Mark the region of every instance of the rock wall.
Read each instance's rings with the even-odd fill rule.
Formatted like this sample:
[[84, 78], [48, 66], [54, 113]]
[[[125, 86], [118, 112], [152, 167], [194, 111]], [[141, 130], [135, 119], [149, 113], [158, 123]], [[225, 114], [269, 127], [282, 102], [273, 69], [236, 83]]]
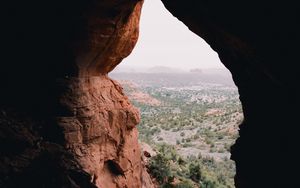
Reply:
[[142, 155], [138, 142], [138, 133], [136, 127], [140, 120], [139, 111], [130, 104], [127, 97], [123, 94], [121, 86], [116, 82], [110, 79], [107, 75], [124, 58], [130, 54], [136, 43], [138, 36], [140, 15], [143, 1], [131, 0], [122, 1], [81, 1], [23, 2], [5, 3], [5, 28], [2, 36], [8, 37], [4, 41], [5, 50], [3, 54], [6, 63], [1, 70], [1, 82], [3, 89], [1, 94], [0, 139], [1, 144], [0, 167], [0, 187], [85, 187], [114, 188], [153, 187], [150, 177], [146, 171], [141, 156]]
[[297, 67], [299, 36], [299, 29], [296, 25], [299, 21], [299, 6], [293, 1], [280, 2], [255, 0], [249, 1], [199, 1], [189, 0], [185, 1], [175, 0], [162, 0], [168, 10], [181, 21], [189, 27], [189, 29], [204, 39], [219, 55], [222, 62], [231, 72], [235, 83], [238, 87], [244, 114], [244, 121], [240, 127], [240, 136], [231, 149], [232, 159], [236, 161], [237, 171], [235, 182], [237, 188], [264, 187], [299, 187], [299, 182], [293, 171], [299, 168], [299, 155], [294, 152], [292, 148], [297, 148], [297, 142], [298, 122], [297, 118], [299, 102], [299, 85], [297, 77], [300, 72]]
[[[120, 85], [106, 76], [95, 76], [95, 77], [63, 79], [60, 83], [62, 87], [66, 86], [65, 91], [61, 97], [61, 102], [70, 115], [57, 117], [57, 122], [62, 129], [64, 134], [66, 149], [72, 153], [81, 165], [84, 171], [88, 172], [92, 177], [92, 182], [99, 187], [109, 188], [120, 187], [142, 187], [143, 178], [148, 178], [141, 175], [145, 170], [142, 164], [140, 148], [138, 142], [138, 133], [136, 127], [140, 120], [139, 111], [130, 104], [128, 99], [123, 93]], [[152, 185], [146, 185], [147, 188]]]
[[[28, 1], [14, 0], [1, 3], [1, 28], [0, 111], [0, 187], [142, 187], [153, 187], [140, 158], [140, 150], [137, 143], [137, 132], [135, 127], [139, 120], [137, 112], [129, 103], [127, 98], [123, 95], [119, 85], [106, 76], [122, 59], [131, 53], [138, 36], [138, 24], [142, 1], [134, 0], [122, 0], [118, 1], [102, 0]], [[298, 139], [299, 89], [298, 76], [300, 72], [297, 67], [299, 36], [299, 5], [293, 0], [282, 2], [252, 0], [244, 1], [162, 0], [167, 9], [183, 22], [194, 32], [207, 41], [218, 54], [225, 66], [232, 72], [234, 80], [239, 89], [245, 119], [240, 131], [240, 137], [232, 148], [232, 156], [237, 165], [236, 186], [240, 188], [257, 187], [300, 187], [296, 171], [299, 169]]]

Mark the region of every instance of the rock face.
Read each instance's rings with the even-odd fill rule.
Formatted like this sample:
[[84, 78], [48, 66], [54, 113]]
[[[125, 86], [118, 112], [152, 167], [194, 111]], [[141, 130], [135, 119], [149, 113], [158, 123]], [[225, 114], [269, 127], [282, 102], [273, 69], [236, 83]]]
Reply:
[[[240, 136], [231, 150], [232, 158], [236, 162], [237, 172], [235, 179], [236, 187], [300, 187], [299, 182], [292, 169], [299, 169], [299, 155], [294, 153], [292, 148], [297, 148], [297, 137], [295, 133], [299, 131], [297, 116], [299, 109], [294, 107], [299, 106], [299, 82], [297, 78], [300, 72], [296, 64], [298, 58], [297, 51], [299, 43], [299, 28], [294, 24], [299, 22], [299, 6], [292, 1], [288, 1], [283, 3], [267, 1], [226, 1], [162, 0], [168, 10], [175, 16], [189, 27], [189, 29], [207, 41], [218, 54], [223, 64], [231, 71], [234, 81], [238, 87], [244, 113], [244, 120], [240, 130]], [[292, 166], [287, 164], [286, 161], [292, 161]]]
[[[131, 105], [127, 97], [123, 94], [121, 86], [116, 82], [107, 77], [107, 73], [123, 60], [122, 59], [130, 54], [138, 38], [140, 12], [143, 1], [131, 1], [100, 1], [52, 2], [42, 4], [36, 3], [21, 3], [16, 6], [10, 3], [5, 4], [8, 10], [7, 15], [12, 21], [20, 21], [23, 25], [20, 29], [10, 25], [9, 31], [4, 35], [17, 37], [4, 40], [7, 47], [6, 57], [8, 64], [1, 69], [1, 83], [4, 89], [1, 95], [1, 109], [2, 115], [0, 119], [1, 126], [0, 133], [1, 149], [0, 162], [0, 187], [74, 187], [125, 188], [142, 187], [151, 188], [153, 185], [141, 158], [142, 154], [138, 142], [138, 133], [136, 127], [140, 120], [139, 111]], [[18, 58], [12, 54], [18, 51], [12, 43], [17, 40], [23, 50]], [[16, 72], [14, 78], [8, 78], [12, 71]], [[33, 5], [38, 5], [37, 10]]]
[[93, 176], [92, 182], [99, 187], [105, 187], [109, 188], [118, 187], [142, 187], [142, 174], [144, 169], [141, 162], [141, 152], [138, 143], [138, 133], [136, 127], [140, 120], [139, 112], [129, 102], [127, 97], [123, 94], [122, 89], [119, 84], [111, 80], [106, 76], [96, 76], [98, 77], [76, 78], [65, 79], [61, 83], [62, 87], [67, 86], [61, 99], [62, 103], [69, 115], [57, 117], [58, 124], [63, 129], [65, 140], [65, 146], [67, 150], [74, 154], [84, 170]]
[[[97, 188], [92, 182], [91, 176], [86, 172], [82, 168], [72, 153], [68, 152], [61, 144], [57, 143], [61, 139], [62, 133], [58, 130], [54, 131], [50, 129], [46, 130], [48, 126], [53, 126], [53, 122], [32, 118], [27, 114], [21, 114], [11, 109], [2, 110], [0, 114], [0, 145], [1, 149], [0, 162], [0, 188], [13, 187], [13, 188], [24, 187], [78, 187]], [[46, 137], [44, 133], [46, 131], [53, 134]], [[57, 142], [51, 141], [53, 139]]]
[[[0, 187], [99, 187], [103, 188], [124, 187], [153, 187], [149, 176], [144, 169], [137, 140], [136, 126], [139, 120], [138, 112], [130, 104], [122, 92], [119, 85], [105, 75], [130, 54], [138, 38], [138, 26], [142, 0], [123, 0], [117, 1], [105, 0], [25, 1], [17, 0], [2, 2], [1, 41], [2, 47], [0, 77], [1, 90], [0, 95]], [[239, 89], [245, 119], [240, 131], [240, 137], [232, 148], [232, 156], [237, 165], [236, 186], [240, 188], [257, 187], [300, 187], [295, 170], [299, 169], [298, 139], [299, 89], [298, 76], [300, 72], [297, 67], [299, 38], [299, 6], [293, 1], [277, 2], [253, 0], [243, 1], [163, 0], [166, 8], [189, 27], [194, 32], [207, 41], [218, 54], [225, 66], [232, 72], [234, 80]]]

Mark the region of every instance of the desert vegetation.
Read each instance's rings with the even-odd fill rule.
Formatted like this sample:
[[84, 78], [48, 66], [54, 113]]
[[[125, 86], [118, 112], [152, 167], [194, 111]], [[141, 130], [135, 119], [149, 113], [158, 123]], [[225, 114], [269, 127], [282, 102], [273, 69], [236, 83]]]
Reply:
[[[234, 84], [225, 82], [221, 79], [215, 78], [203, 81], [203, 74], [197, 79], [194, 72], [187, 75], [174, 75], [174, 79], [169, 80], [173, 75], [156, 74], [147, 74], [143, 77], [137, 80], [135, 75], [132, 79], [127, 75], [125, 82], [118, 78], [123, 84], [124, 90], [131, 100], [134, 105], [140, 109], [142, 118], [141, 122], [138, 126], [140, 141], [148, 144], [155, 150], [157, 154], [151, 157], [148, 167], [151, 174], [156, 180], [160, 187], [164, 187], [187, 188], [191, 187], [218, 188], [229, 188], [234, 187], [233, 178], [235, 174], [235, 166], [234, 162], [230, 160], [230, 147], [234, 143], [238, 136], [238, 128], [243, 119], [241, 106], [237, 89]], [[147, 96], [147, 101], [142, 97]], [[138, 97], [141, 92], [141, 99]]]

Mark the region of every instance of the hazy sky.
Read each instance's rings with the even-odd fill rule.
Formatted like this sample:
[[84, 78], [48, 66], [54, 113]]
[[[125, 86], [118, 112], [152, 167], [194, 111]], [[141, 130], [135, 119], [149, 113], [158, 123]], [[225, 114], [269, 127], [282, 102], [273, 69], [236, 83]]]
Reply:
[[120, 66], [141, 67], [165, 66], [187, 70], [193, 68], [221, 68], [225, 67], [221, 63], [217, 55], [205, 41], [190, 31], [188, 29], [182, 22], [178, 20], [169, 13], [161, 2], [160, 0], [145, 0], [145, 2], [142, 11], [140, 26], [140, 34], [138, 42], [135, 48], [130, 56], [123, 60]]

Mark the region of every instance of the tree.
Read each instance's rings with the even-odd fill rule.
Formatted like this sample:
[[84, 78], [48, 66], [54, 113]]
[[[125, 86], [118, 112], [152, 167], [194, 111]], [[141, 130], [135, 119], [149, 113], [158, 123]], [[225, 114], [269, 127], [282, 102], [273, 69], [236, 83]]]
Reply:
[[202, 175], [201, 170], [200, 164], [197, 162], [191, 162], [189, 165], [189, 178], [193, 180], [193, 181], [198, 183], [200, 180]]
[[155, 156], [151, 158], [149, 166], [149, 170], [151, 175], [161, 184], [168, 184], [173, 181], [174, 176], [173, 175], [170, 166], [170, 160], [163, 154], [160, 153]]

